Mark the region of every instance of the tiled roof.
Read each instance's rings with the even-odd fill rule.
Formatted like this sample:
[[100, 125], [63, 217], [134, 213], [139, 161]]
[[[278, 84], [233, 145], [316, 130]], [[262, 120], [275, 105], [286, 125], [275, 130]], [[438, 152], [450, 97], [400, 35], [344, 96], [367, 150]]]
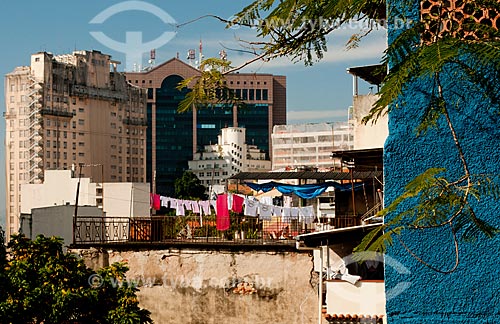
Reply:
[[337, 324], [352, 324], [356, 323], [365, 324], [378, 324], [383, 322], [384, 315], [369, 315], [347, 314], [326, 314], [325, 316], [326, 320], [330, 323]]

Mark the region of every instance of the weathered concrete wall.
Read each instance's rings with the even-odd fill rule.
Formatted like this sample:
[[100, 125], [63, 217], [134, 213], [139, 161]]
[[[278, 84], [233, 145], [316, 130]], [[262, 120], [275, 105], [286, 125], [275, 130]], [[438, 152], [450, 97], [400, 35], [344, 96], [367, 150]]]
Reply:
[[[385, 277], [386, 293], [393, 292], [387, 296], [387, 314], [389, 323], [461, 323], [500, 323], [500, 281], [498, 260], [500, 245], [500, 235], [492, 239], [481, 236], [474, 242], [465, 242], [459, 238], [460, 264], [452, 274], [443, 274], [432, 270], [416, 260], [396, 238], [387, 251], [387, 255], [405, 266], [410, 271], [403, 271], [394, 266], [389, 266], [386, 259]], [[416, 137], [415, 129], [421, 121], [425, 103], [429, 101], [429, 92], [432, 87], [431, 81], [419, 80], [409, 85], [405, 93], [389, 113], [389, 133], [384, 152], [385, 191], [386, 206], [403, 193], [405, 184], [427, 169], [433, 167], [447, 168], [446, 175], [454, 180], [464, 173], [450, 132], [443, 118], [438, 119], [438, 129], [433, 128], [423, 135]], [[449, 111], [469, 165], [471, 174], [483, 174], [500, 175], [500, 117], [497, 110], [485, 101], [485, 96], [474, 90], [478, 88], [465, 81], [458, 69], [451, 69], [441, 79], [446, 96], [454, 105], [450, 104]], [[448, 226], [433, 229], [405, 231], [400, 238], [415, 254], [434, 267], [443, 270], [452, 269], [455, 259], [453, 238]], [[478, 201], [473, 203], [477, 216], [500, 228], [500, 204], [490, 197], [484, 196]], [[411, 20], [419, 20], [420, 1], [392, 0], [388, 2], [390, 13], [404, 15]], [[402, 31], [401, 24], [389, 27], [389, 44]], [[397, 23], [396, 17], [390, 17], [389, 23]], [[457, 233], [460, 238], [463, 231]]]
[[257, 324], [280, 323], [317, 323], [317, 275], [310, 275], [313, 267], [312, 255], [308, 253], [286, 252], [267, 252], [263, 251], [241, 252], [208, 251], [194, 250], [174, 250], [137, 251], [104, 251], [98, 252], [80, 251], [88, 265], [94, 268], [103, 266], [109, 263], [124, 261], [128, 263], [130, 270], [127, 275], [127, 280], [138, 280], [142, 282], [139, 293], [140, 305], [151, 311], [155, 323], [188, 323], [199, 324], [222, 323]]

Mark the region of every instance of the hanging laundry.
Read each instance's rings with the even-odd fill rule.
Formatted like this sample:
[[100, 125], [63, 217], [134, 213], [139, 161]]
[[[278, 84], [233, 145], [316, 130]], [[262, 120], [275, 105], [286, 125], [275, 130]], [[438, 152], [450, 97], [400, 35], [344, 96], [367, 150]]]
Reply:
[[176, 216], [185, 216], [184, 200], [178, 200], [176, 211]]
[[271, 205], [260, 204], [259, 211], [260, 211], [259, 215], [259, 219], [266, 220], [272, 220], [272, 218], [273, 206]]
[[283, 207], [287, 207], [288, 208], [292, 207], [292, 197], [290, 196], [283, 196]]
[[264, 197], [260, 197], [259, 200], [261, 204], [272, 205], [273, 205], [273, 198], [271, 197], [266, 196]]
[[279, 206], [273, 206], [273, 215], [278, 217], [282, 217], [282, 210], [283, 208]]
[[191, 202], [192, 204], [192, 209], [193, 213], [197, 214], [201, 212], [200, 211], [199, 205], [197, 201], [193, 201]]
[[243, 197], [237, 195], [233, 195], [232, 204], [232, 211], [236, 213], [240, 213], [243, 211], [243, 207], [244, 199]]
[[216, 226], [217, 230], [222, 231], [228, 230], [230, 226], [230, 219], [228, 205], [227, 194], [222, 194], [217, 197], [216, 203], [217, 207], [216, 212]]
[[210, 208], [210, 201], [206, 200], [207, 201], [199, 201], [198, 203], [201, 210], [200, 215], [203, 214], [206, 216], [210, 216], [211, 213]]
[[153, 197], [153, 208], [156, 210], [160, 210], [161, 206], [161, 200], [160, 195], [156, 194], [154, 194]]
[[282, 222], [286, 223], [290, 223], [291, 221], [291, 208], [287, 207], [283, 207], [282, 210]]
[[297, 207], [292, 207], [291, 210], [291, 219], [298, 219], [299, 217], [299, 208]]
[[177, 209], [178, 201], [178, 199], [171, 198], [170, 203], [170, 208], [173, 209]]
[[229, 193], [227, 194], [228, 204], [228, 208], [230, 209], [232, 208], [233, 200], [233, 194]]
[[249, 216], [257, 216], [258, 206], [259, 206], [259, 202], [250, 198], [247, 198], [245, 201], [245, 206], [244, 215]]
[[314, 217], [315, 217], [314, 213], [314, 209], [313, 206], [307, 206], [305, 207], [300, 207], [299, 210], [299, 216], [300, 216], [299, 220], [305, 222], [305, 224], [312, 224], [314, 221]]
[[168, 197], [161, 196], [160, 198], [161, 202], [161, 206], [167, 208], [169, 208], [170, 198]]
[[192, 209], [192, 201], [188, 200], [184, 200], [183, 202], [185, 210], [187, 210], [191, 211]]

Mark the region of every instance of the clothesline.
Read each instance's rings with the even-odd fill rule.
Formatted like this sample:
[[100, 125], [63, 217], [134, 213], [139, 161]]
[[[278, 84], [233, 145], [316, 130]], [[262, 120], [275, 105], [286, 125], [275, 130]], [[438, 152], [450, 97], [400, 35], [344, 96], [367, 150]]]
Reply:
[[262, 220], [271, 221], [273, 216], [280, 217], [283, 223], [290, 223], [293, 219], [310, 224], [314, 221], [315, 215], [313, 206], [297, 207], [285, 207], [262, 203], [251, 196], [244, 196], [236, 194], [221, 194], [217, 196], [216, 200], [185, 200], [168, 197], [155, 194], [151, 194], [151, 207], [158, 211], [162, 207], [176, 210], [176, 216], [185, 216], [187, 210], [195, 214], [199, 214], [201, 226], [203, 223], [203, 216], [207, 216], [211, 215], [211, 207], [215, 209], [217, 229], [223, 231], [229, 229], [230, 221], [230, 210], [236, 213], [242, 213], [246, 216], [257, 217]]

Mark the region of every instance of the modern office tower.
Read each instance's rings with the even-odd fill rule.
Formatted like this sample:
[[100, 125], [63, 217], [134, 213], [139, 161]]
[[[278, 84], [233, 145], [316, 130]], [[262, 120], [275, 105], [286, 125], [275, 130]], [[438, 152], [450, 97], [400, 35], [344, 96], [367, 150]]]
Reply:
[[42, 52], [31, 55], [30, 65], [15, 68], [13, 72], [6, 75], [5, 86], [6, 152], [6, 227], [7, 237], [18, 231], [21, 198], [20, 191], [21, 183], [43, 183], [44, 170], [73, 169], [78, 176], [91, 178], [95, 182], [146, 182], [146, 91], [127, 83], [124, 75], [116, 70], [118, 62], [111, 60], [111, 56], [95, 51], [76, 51], [70, 54], [58, 55]]
[[231, 127], [241, 127], [246, 129], [245, 142], [262, 150], [269, 156], [271, 151], [271, 136], [273, 125], [286, 124], [286, 77], [267, 74], [232, 73], [226, 76], [227, 86], [235, 91], [235, 94], [246, 102], [246, 108], [240, 109], [223, 105], [213, 109], [197, 109], [184, 113], [177, 113], [178, 105], [188, 90], [179, 91], [175, 88], [181, 80], [200, 74], [199, 70], [175, 57], [157, 66], [149, 67], [146, 71], [126, 73], [127, 79], [131, 84], [148, 89], [147, 172], [146, 181], [152, 183], [152, 190], [161, 194], [172, 194], [174, 180], [181, 175], [183, 171], [188, 169], [188, 161], [193, 159], [195, 154], [202, 151], [205, 145], [215, 144], [222, 128]]

